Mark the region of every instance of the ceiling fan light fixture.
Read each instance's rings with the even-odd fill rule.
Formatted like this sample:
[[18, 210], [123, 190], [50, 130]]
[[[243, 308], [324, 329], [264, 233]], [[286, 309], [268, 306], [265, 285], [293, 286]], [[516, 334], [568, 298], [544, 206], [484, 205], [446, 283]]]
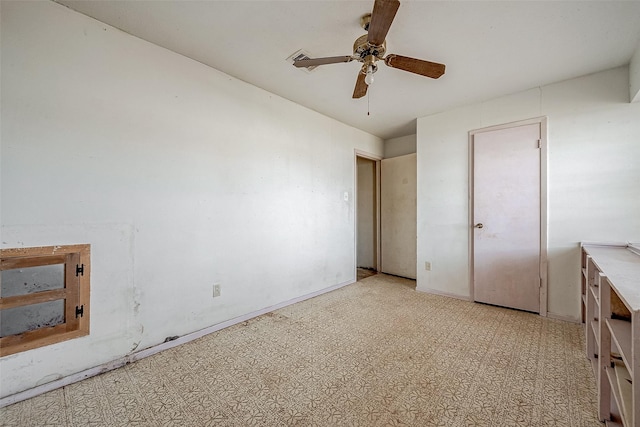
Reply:
[[366, 95], [368, 87], [374, 82], [374, 74], [378, 68], [377, 61], [381, 61], [389, 67], [434, 79], [438, 78], [444, 74], [446, 68], [444, 64], [393, 54], [387, 55], [385, 40], [400, 5], [400, 0], [374, 0], [373, 11], [361, 17], [361, 25], [368, 33], [357, 38], [353, 45], [353, 54], [348, 56], [340, 56], [309, 59], [293, 59], [294, 66], [299, 68], [338, 63], [356, 61], [363, 64], [358, 73], [352, 99], [359, 99]]
[[365, 77], [365, 83], [369, 86], [374, 82], [374, 78], [373, 74], [374, 72], [373, 67], [372, 65], [368, 65]]

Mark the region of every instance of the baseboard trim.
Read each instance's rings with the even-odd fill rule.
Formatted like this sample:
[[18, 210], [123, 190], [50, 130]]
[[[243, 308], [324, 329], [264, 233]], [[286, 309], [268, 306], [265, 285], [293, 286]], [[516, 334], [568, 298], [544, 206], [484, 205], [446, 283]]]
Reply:
[[471, 301], [471, 298], [468, 296], [464, 296], [446, 292], [436, 290], [432, 289], [420, 289], [416, 288], [416, 291], [425, 293], [430, 294], [442, 296], [466, 301]]
[[576, 323], [581, 323], [580, 319], [570, 316], [561, 315], [548, 312], [546, 317], [551, 319], [565, 321], [565, 322]]
[[350, 280], [307, 294], [255, 311], [234, 318], [182, 336], [174, 340], [156, 345], [122, 357], [117, 359], [50, 382], [0, 399], [0, 408], [19, 402], [74, 383], [121, 367], [125, 365], [148, 357], [168, 349], [173, 348], [226, 328], [249, 320], [262, 315], [324, 294], [354, 283], [356, 281]]
[[0, 399], [0, 408], [31, 398], [80, 381], [118, 368], [130, 363], [129, 356], [125, 356], [115, 360], [53, 381], [35, 387], [27, 390], [10, 395]]
[[285, 307], [338, 289], [347, 285], [355, 283], [354, 281], [347, 281], [315, 292], [298, 297], [243, 315], [237, 317], [185, 335], [174, 340], [145, 349], [131, 355], [132, 361], [136, 361], [168, 349], [173, 348], [185, 343], [189, 342], [207, 335], [262, 315]]

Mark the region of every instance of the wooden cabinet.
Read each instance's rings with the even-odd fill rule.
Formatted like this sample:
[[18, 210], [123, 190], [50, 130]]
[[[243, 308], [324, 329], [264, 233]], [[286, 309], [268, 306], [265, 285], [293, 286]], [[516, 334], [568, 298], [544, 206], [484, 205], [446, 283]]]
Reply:
[[583, 244], [581, 257], [582, 277], [582, 318], [585, 325], [586, 353], [593, 366], [598, 389], [599, 418], [610, 426], [640, 427], [640, 248], [629, 245], [605, 245]]

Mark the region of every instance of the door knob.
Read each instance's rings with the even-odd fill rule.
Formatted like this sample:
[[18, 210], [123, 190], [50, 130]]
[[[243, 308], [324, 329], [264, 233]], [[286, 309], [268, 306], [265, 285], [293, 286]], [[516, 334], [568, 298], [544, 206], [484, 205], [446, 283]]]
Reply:
[[484, 227], [482, 223], [479, 223], [474, 226], [474, 227], [480, 229]]

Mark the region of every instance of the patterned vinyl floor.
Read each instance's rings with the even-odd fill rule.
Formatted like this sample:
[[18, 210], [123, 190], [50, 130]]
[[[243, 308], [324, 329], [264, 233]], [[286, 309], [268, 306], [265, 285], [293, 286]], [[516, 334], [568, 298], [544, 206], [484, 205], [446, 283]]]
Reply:
[[357, 268], [357, 281], [359, 281], [371, 276], [377, 274], [377, 271], [373, 270], [374, 269]]
[[595, 381], [583, 351], [584, 345], [581, 325], [546, 319], [536, 315], [416, 292], [414, 281], [378, 274], [346, 287], [254, 319], [124, 367], [5, 408], [0, 410], [0, 426], [401, 426], [602, 426], [597, 420]]

